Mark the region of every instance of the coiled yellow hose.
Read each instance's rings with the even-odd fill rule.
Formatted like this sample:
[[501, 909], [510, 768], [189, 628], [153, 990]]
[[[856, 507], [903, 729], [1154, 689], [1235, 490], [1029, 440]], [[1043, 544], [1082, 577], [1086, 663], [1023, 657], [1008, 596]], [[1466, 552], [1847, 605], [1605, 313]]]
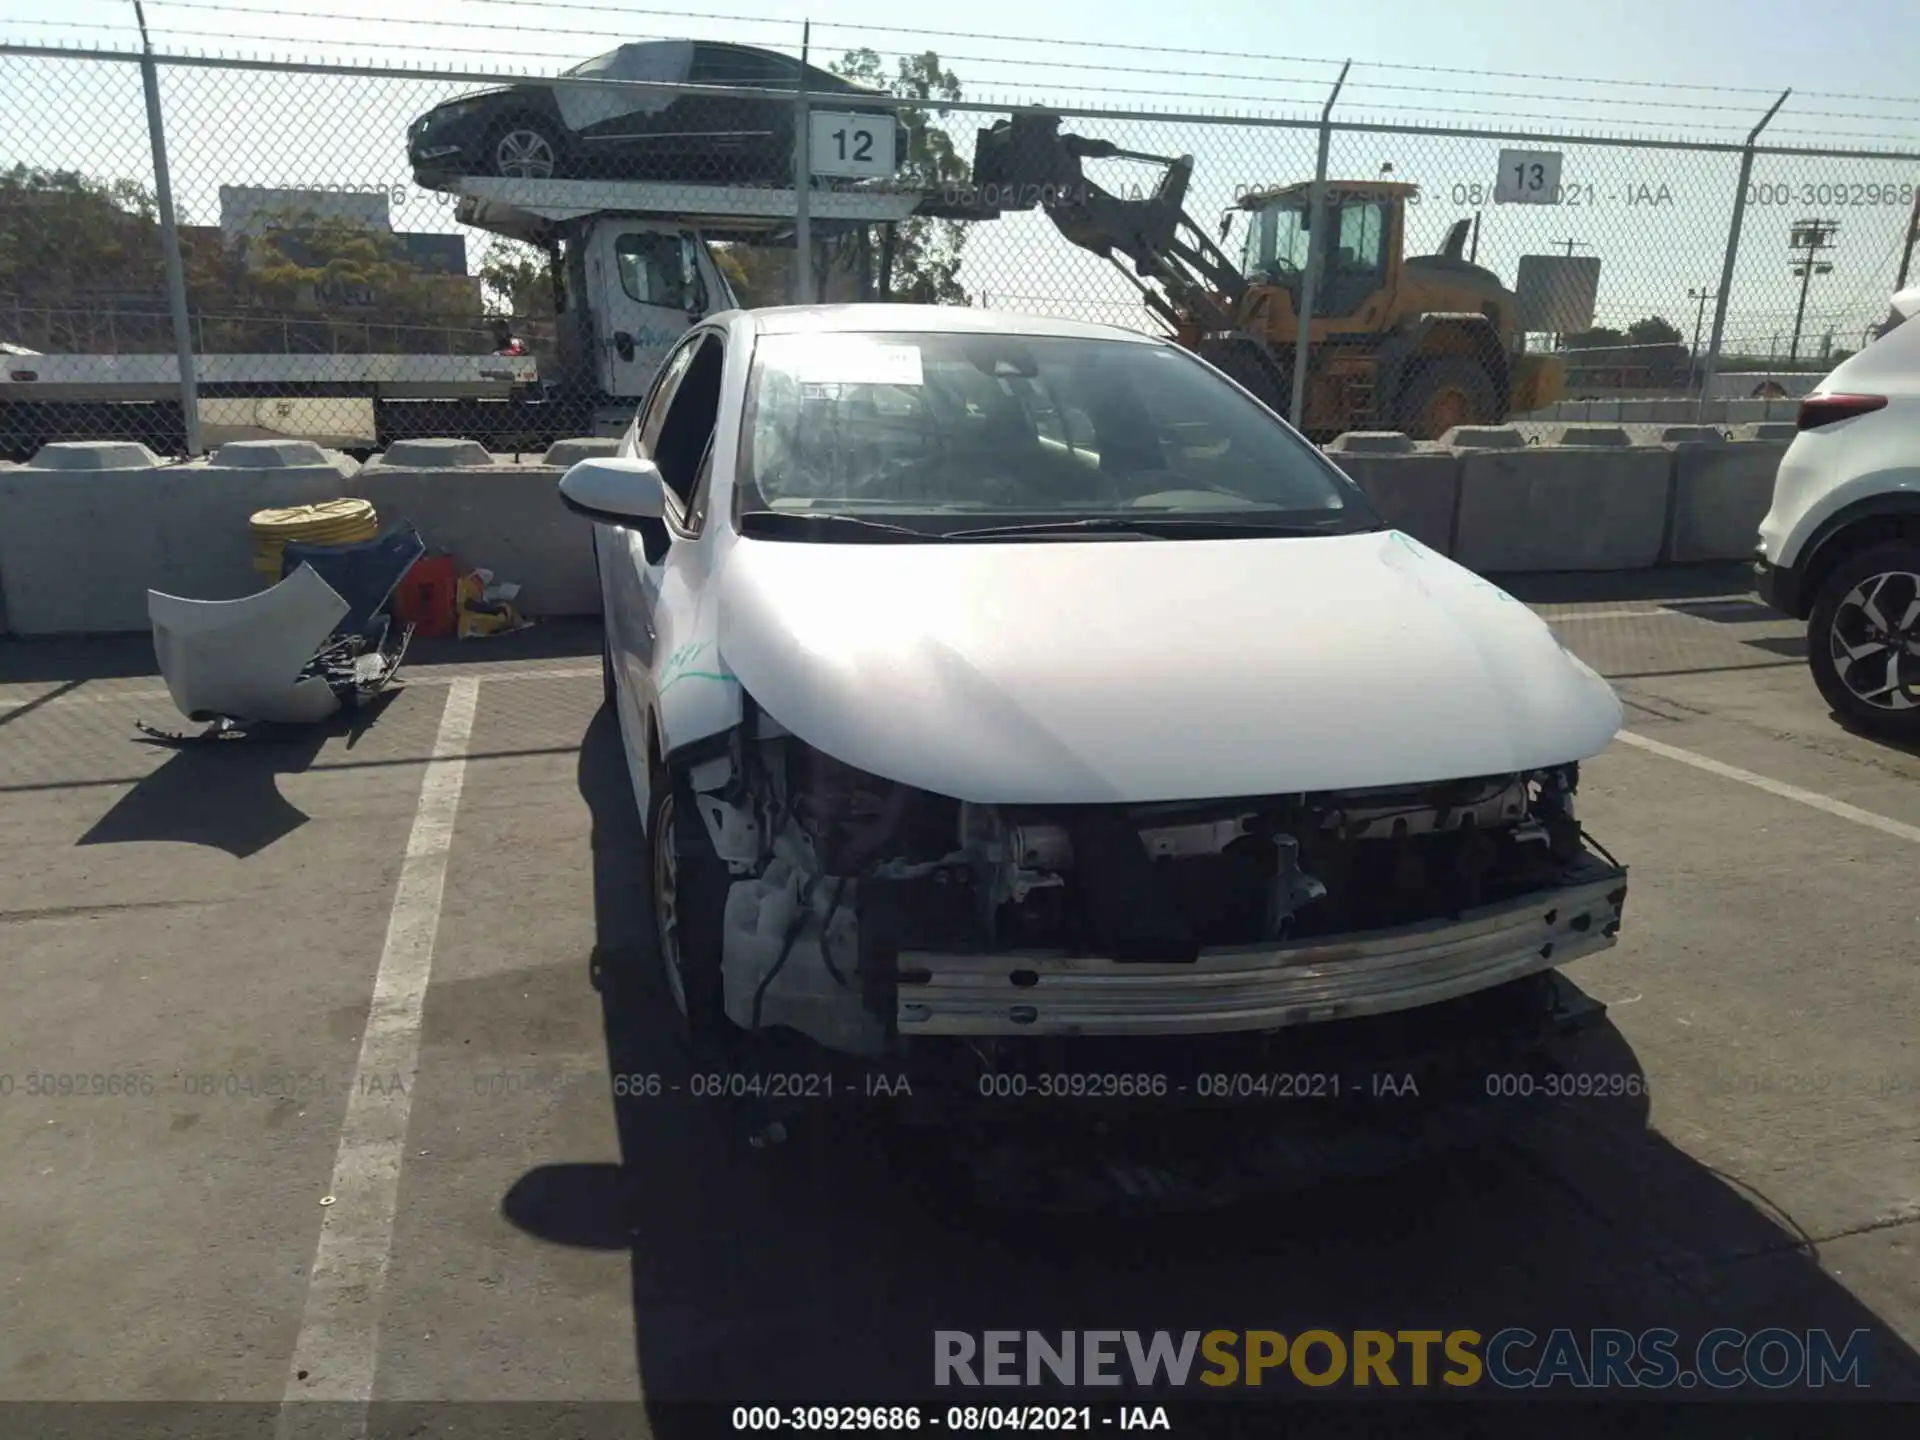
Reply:
[[287, 543], [341, 545], [373, 540], [378, 535], [376, 511], [370, 502], [357, 498], [341, 498], [316, 504], [263, 510], [251, 515], [250, 526], [254, 540], [253, 568], [278, 580], [281, 574], [284, 547]]

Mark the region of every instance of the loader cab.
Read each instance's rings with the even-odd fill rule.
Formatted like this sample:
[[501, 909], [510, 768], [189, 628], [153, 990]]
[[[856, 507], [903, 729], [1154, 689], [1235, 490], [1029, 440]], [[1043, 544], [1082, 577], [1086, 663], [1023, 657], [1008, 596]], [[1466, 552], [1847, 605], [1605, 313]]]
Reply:
[[[1405, 183], [1328, 181], [1323, 206], [1326, 230], [1320, 250], [1321, 269], [1315, 285], [1314, 320], [1335, 329], [1368, 328], [1378, 324], [1391, 310], [1392, 295], [1398, 283], [1405, 199], [1416, 187]], [[1250, 214], [1243, 245], [1242, 272], [1252, 282], [1276, 285], [1288, 291], [1296, 314], [1311, 241], [1311, 183], [1303, 183], [1247, 195], [1240, 203]]]

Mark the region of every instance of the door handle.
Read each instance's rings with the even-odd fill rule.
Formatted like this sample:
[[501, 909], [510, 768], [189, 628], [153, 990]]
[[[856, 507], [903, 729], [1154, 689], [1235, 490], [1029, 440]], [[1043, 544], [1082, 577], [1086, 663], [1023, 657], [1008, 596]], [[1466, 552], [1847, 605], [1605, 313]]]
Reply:
[[618, 331], [612, 336], [613, 345], [618, 357], [623, 361], [632, 361], [635, 353], [635, 342], [632, 334], [624, 331]]

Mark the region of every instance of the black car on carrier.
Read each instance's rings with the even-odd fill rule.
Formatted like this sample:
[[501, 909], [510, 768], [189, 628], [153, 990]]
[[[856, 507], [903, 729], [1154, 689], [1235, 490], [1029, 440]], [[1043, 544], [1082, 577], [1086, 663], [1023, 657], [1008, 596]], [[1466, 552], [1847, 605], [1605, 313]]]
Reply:
[[[531, 81], [449, 99], [416, 119], [408, 130], [409, 161], [419, 182], [430, 185], [463, 174], [537, 180], [560, 178], [630, 179], [699, 184], [792, 184], [796, 105], [791, 100], [595, 85]], [[559, 78], [795, 91], [804, 72], [808, 92], [833, 97], [824, 103], [838, 109], [882, 115], [894, 112], [888, 96], [776, 52], [721, 42], [673, 40], [627, 44], [564, 71]], [[907, 128], [898, 125], [896, 155], [906, 154]]]

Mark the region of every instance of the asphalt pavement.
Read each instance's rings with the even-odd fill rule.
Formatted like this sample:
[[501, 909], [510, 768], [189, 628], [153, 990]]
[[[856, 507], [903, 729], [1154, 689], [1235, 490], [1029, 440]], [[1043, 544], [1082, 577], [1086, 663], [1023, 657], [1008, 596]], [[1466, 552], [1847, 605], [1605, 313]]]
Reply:
[[1373, 1179], [1343, 1181], [1209, 1215], [1055, 1220], [982, 1211], [938, 1187], [873, 1119], [880, 1102], [851, 1096], [774, 1147], [749, 1143], [757, 1116], [735, 1102], [652, 1090], [652, 1077], [687, 1077], [654, 977], [637, 822], [588, 624], [546, 624], [519, 635], [423, 649], [383, 708], [306, 743], [169, 750], [138, 741], [134, 721], [176, 722], [143, 640], [0, 643], [0, 1306], [0, 1401], [222, 1402], [258, 1420], [292, 1397], [381, 1404], [646, 1401], [663, 1436], [677, 1400], [924, 1399], [937, 1330], [1667, 1328], [1871, 1332], [1873, 1396], [1920, 1398], [1920, 1043], [1919, 756], [1842, 728], [1807, 678], [1800, 628], [1759, 608], [1737, 566], [1507, 582], [1620, 690], [1628, 731], [1582, 772], [1584, 823], [1633, 873], [1621, 944], [1567, 974], [1609, 1009], [1574, 1068], [1640, 1077], [1641, 1098], [1547, 1100], [1506, 1140]]

